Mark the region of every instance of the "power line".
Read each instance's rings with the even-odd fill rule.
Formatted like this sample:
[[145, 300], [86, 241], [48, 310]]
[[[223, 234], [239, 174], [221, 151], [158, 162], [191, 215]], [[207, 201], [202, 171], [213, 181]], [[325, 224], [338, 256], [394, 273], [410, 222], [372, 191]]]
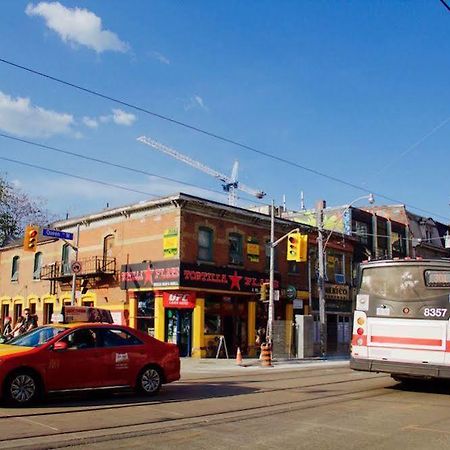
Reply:
[[157, 178], [168, 181], [203, 190], [222, 195], [228, 195], [223, 192], [203, 187], [176, 179], [160, 175], [143, 170], [108, 161], [74, 152], [50, 146], [36, 142], [11, 136], [6, 134], [0, 133], [0, 137], [20, 142], [46, 150], [48, 150], [87, 160], [136, 173]]
[[25, 162], [5, 157], [0, 156], [0, 160], [6, 161], [21, 165], [27, 166], [32, 168], [41, 170], [66, 176], [77, 179], [94, 183], [127, 191], [137, 193], [156, 198], [160, 197], [160, 195], [153, 194], [148, 192], [126, 187], [118, 184], [106, 182], [99, 180], [81, 176], [62, 171]]
[[450, 12], [450, 7], [444, 0], [440, 0], [440, 1], [449, 12]]
[[[258, 149], [240, 142], [217, 134], [155, 112], [148, 109], [107, 95], [102, 93], [61, 79], [53, 76], [2, 58], [0, 58], [0, 62], [59, 83], [98, 97], [102, 98], [158, 118], [213, 138], [239, 147], [255, 153], [303, 170], [313, 174], [355, 189], [365, 193], [372, 193], [377, 197], [382, 198], [395, 203], [403, 203], [403, 202], [367, 188], [355, 184], [339, 178], [319, 171], [267, 152]], [[409, 204], [404, 204], [410, 208], [448, 220], [449, 218], [428, 210]]]

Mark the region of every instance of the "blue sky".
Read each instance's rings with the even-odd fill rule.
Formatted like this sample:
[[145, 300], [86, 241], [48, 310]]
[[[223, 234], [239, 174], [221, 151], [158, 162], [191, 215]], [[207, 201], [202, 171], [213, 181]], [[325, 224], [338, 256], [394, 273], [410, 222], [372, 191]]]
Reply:
[[[0, 5], [0, 57], [167, 116], [395, 199], [410, 206], [410, 210], [450, 222], [448, 162], [450, 129], [450, 39], [450, 15], [438, 0], [272, 1], [85, 1], [38, 2], [3, 0]], [[221, 141], [0, 63], [0, 132], [44, 144], [130, 166], [199, 186], [194, 188], [93, 163], [0, 138], [0, 155], [157, 195], [183, 191], [225, 202], [218, 181], [136, 141], [137, 136], [147, 135], [228, 175], [235, 159], [240, 160], [240, 182], [268, 193], [263, 201], [280, 203], [285, 193], [289, 209], [298, 209], [303, 189], [307, 208], [323, 197], [329, 206], [347, 204], [365, 193], [301, 169]], [[150, 196], [128, 192], [1, 161], [1, 171], [30, 194], [48, 199], [48, 207], [62, 217], [67, 211], [72, 216], [142, 200]], [[253, 203], [248, 194], [242, 194], [241, 205]], [[394, 203], [376, 196], [377, 205]]]

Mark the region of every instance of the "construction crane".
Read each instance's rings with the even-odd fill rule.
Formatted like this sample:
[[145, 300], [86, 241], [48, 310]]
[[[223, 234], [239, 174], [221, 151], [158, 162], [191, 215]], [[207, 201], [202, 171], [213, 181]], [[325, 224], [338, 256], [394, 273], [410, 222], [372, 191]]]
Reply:
[[196, 161], [185, 155], [177, 151], [146, 136], [142, 136], [137, 138], [138, 141], [164, 153], [193, 167], [220, 180], [222, 183], [223, 190], [228, 193], [228, 200], [230, 205], [236, 206], [237, 202], [237, 190], [245, 192], [259, 199], [263, 198], [266, 194], [261, 191], [253, 189], [243, 184], [238, 181], [238, 171], [239, 165], [238, 160], [234, 162], [231, 174], [231, 176], [225, 175], [207, 166], [200, 162]]

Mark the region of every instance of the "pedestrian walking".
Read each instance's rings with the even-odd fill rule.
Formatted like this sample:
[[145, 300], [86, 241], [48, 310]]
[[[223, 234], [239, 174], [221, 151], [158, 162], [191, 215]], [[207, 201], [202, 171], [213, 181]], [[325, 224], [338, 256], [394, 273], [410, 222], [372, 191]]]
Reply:
[[32, 315], [30, 309], [25, 307], [24, 312], [24, 320], [22, 328], [22, 333], [25, 333], [37, 327], [37, 322], [36, 317]]

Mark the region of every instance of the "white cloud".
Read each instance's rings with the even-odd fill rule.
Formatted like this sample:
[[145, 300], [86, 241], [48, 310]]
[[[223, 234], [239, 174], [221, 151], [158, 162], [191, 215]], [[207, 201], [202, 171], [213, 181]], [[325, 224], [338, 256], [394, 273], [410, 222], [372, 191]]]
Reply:
[[87, 127], [95, 129], [96, 128], [98, 128], [98, 122], [95, 118], [87, 117], [89, 116], [84, 116], [82, 119], [82, 121]]
[[121, 125], [129, 126], [133, 124], [136, 120], [136, 116], [132, 113], [128, 113], [120, 109], [113, 109], [113, 120], [116, 124]]
[[204, 110], [205, 111], [209, 111], [209, 109], [204, 102], [203, 98], [198, 95], [195, 95], [190, 97], [184, 108], [186, 111], [190, 110], [194, 108], [200, 108]]
[[149, 53], [149, 54], [152, 58], [156, 59], [163, 64], [170, 65], [170, 60], [164, 55], [158, 52], [154, 51], [152, 52]]
[[41, 107], [32, 105], [29, 98], [19, 97], [15, 99], [8, 95], [0, 91], [0, 129], [13, 134], [24, 137], [49, 137], [56, 134], [66, 134], [72, 132], [71, 125], [75, 122], [71, 114], [57, 112], [45, 109]]
[[57, 2], [40, 2], [36, 5], [29, 3], [25, 11], [28, 16], [40, 16], [45, 19], [47, 27], [57, 33], [64, 42], [82, 45], [92, 49], [98, 53], [109, 50], [113, 51], [126, 52], [129, 47], [125, 42], [121, 41], [117, 35], [111, 31], [102, 29], [102, 19], [89, 10], [76, 7], [74, 8], [68, 8]]

